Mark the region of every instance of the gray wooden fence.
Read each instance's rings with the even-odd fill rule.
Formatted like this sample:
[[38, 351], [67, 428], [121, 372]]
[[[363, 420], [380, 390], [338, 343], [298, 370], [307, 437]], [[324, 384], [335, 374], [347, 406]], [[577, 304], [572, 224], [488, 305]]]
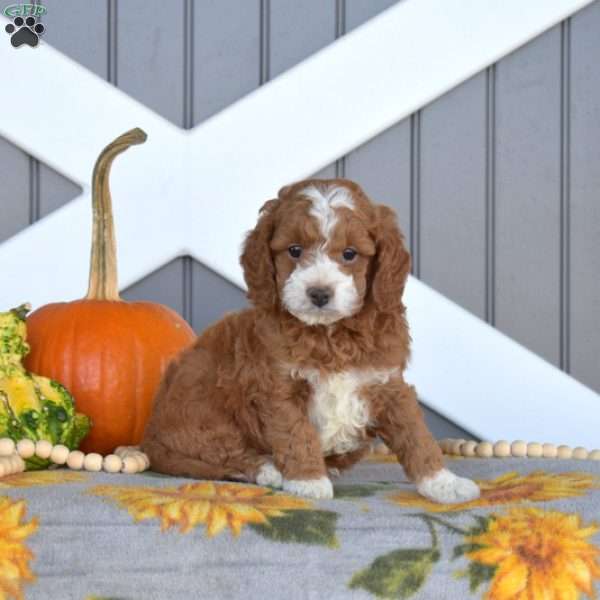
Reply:
[[[411, 247], [415, 275], [439, 291], [595, 389], [600, 391], [600, 60], [600, 0], [323, 170], [323, 176], [345, 176], [359, 181], [375, 200], [395, 206]], [[394, 3], [390, 0], [137, 0], [118, 1], [46, 0], [46, 41], [184, 129], [190, 128]], [[79, 188], [0, 137], [0, 242], [75, 197]], [[242, 292], [195, 261], [183, 256], [126, 290], [125, 297], [153, 299], [178, 309], [198, 331], [223, 313], [246, 304]]]

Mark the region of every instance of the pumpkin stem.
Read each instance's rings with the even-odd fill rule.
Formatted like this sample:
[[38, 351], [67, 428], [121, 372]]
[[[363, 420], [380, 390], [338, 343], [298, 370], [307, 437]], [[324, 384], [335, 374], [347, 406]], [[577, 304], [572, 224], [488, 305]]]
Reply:
[[17, 307], [9, 310], [14, 314], [22, 321], [26, 321], [26, 316], [31, 310], [31, 303], [23, 303]]
[[103, 149], [97, 160], [94, 168], [92, 182], [93, 227], [89, 285], [86, 300], [108, 300], [119, 301], [116, 249], [116, 244], [109, 182], [110, 168], [115, 157], [126, 150], [132, 145], [140, 144], [146, 141], [147, 137], [146, 133], [137, 127], [120, 136]]

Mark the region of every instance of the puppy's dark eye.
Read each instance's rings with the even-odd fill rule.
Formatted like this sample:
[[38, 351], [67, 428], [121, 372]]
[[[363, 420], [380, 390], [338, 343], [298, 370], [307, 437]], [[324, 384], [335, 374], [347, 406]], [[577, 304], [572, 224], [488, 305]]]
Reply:
[[343, 258], [346, 262], [350, 262], [351, 261], [356, 257], [357, 253], [356, 249], [350, 248], [346, 248], [343, 252], [342, 254]]
[[301, 246], [297, 245], [291, 245], [288, 249], [289, 255], [293, 258], [300, 258], [301, 255], [303, 250]]

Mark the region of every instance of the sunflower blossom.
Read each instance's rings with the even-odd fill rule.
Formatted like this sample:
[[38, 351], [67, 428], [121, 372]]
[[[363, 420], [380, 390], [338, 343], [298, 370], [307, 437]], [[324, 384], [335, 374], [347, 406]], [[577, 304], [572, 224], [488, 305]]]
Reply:
[[547, 501], [584, 495], [590, 489], [600, 489], [600, 482], [596, 476], [583, 472], [549, 473], [540, 470], [524, 475], [520, 475], [516, 472], [507, 473], [491, 480], [477, 480], [481, 493], [480, 498], [468, 502], [453, 504], [440, 504], [429, 500], [412, 491], [400, 492], [389, 497], [391, 501], [402, 506], [418, 507], [431, 512], [444, 512], [468, 510], [473, 508], [530, 501], [535, 502]]
[[466, 541], [476, 548], [464, 554], [473, 561], [496, 569], [486, 596], [487, 600], [543, 600], [578, 599], [580, 591], [594, 599], [593, 580], [600, 577], [599, 549], [587, 540], [599, 531], [597, 523], [583, 526], [579, 515], [562, 513], [557, 511], [546, 511], [532, 508], [513, 508], [504, 516], [493, 515], [485, 532], [466, 536]]
[[38, 520], [34, 518], [28, 522], [25, 522], [26, 504], [24, 500], [14, 501], [8, 497], [0, 497], [0, 600], [4, 600], [10, 598], [23, 599], [23, 583], [35, 581], [35, 577], [29, 567], [28, 562], [33, 559], [33, 554], [24, 544], [24, 540], [38, 529]]
[[207, 537], [213, 537], [228, 526], [235, 536], [239, 535], [245, 523], [262, 524], [268, 522], [269, 517], [283, 516], [286, 511], [308, 509], [313, 506], [307, 501], [281, 494], [273, 494], [271, 490], [263, 487], [207, 481], [163, 488], [141, 487], [121, 487], [102, 485], [92, 488], [89, 493], [107, 497], [126, 509], [135, 521], [157, 518], [160, 519], [162, 532], [177, 525], [182, 533], [187, 533], [200, 524], [205, 524]]
[[62, 470], [51, 470], [27, 471], [4, 476], [0, 480], [0, 488], [28, 488], [34, 486], [40, 486], [53, 485], [65, 483], [78, 483], [87, 481], [89, 475], [60, 469]]

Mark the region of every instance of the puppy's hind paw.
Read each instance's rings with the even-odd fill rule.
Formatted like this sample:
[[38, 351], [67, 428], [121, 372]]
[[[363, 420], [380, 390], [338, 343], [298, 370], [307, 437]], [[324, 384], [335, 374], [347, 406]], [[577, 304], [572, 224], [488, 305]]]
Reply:
[[423, 479], [417, 484], [417, 491], [423, 496], [435, 502], [443, 504], [464, 503], [475, 499], [480, 496], [480, 490], [476, 483], [466, 478], [459, 477], [447, 469], [442, 469], [434, 475]]
[[283, 483], [283, 478], [281, 472], [270, 462], [266, 462], [260, 466], [256, 476], [256, 484], [262, 486], [267, 486], [277, 488], [281, 488]]
[[283, 490], [295, 495], [311, 498], [320, 499], [329, 499], [333, 498], [333, 486], [330, 480], [325, 476], [318, 479], [296, 480], [283, 479]]

